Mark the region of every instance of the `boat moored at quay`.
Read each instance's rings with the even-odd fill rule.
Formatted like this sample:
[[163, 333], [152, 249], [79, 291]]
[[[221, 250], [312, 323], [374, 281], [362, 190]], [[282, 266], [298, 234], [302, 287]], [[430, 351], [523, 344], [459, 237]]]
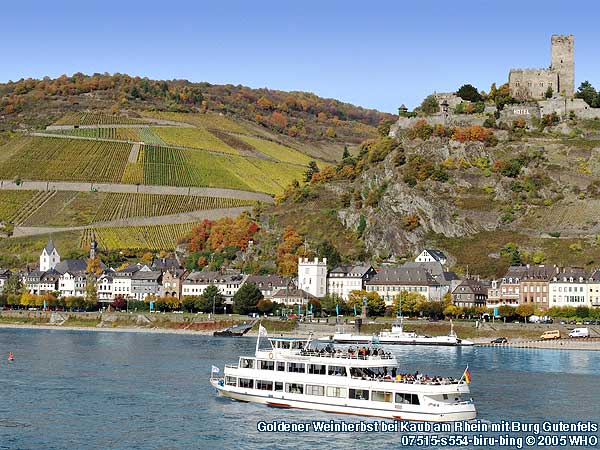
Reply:
[[267, 333], [261, 326], [254, 356], [241, 356], [236, 365], [225, 365], [222, 378], [213, 375], [221, 371], [214, 366], [210, 381], [220, 396], [246, 402], [253, 402], [281, 408], [296, 408], [342, 414], [358, 415], [400, 420], [440, 422], [472, 420], [476, 417], [475, 405], [469, 397], [470, 374], [467, 369], [461, 378], [429, 376], [418, 373], [410, 374], [401, 373], [396, 356], [381, 349], [336, 349], [330, 346], [320, 349], [314, 348], [310, 338], [269, 338], [269, 347], [260, 349], [260, 338]]

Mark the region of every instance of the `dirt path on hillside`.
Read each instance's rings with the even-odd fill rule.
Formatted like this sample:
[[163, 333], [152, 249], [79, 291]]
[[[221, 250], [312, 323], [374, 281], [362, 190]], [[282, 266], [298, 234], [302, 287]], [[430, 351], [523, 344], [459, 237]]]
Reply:
[[69, 231], [76, 231], [88, 228], [124, 227], [125, 226], [143, 226], [160, 225], [179, 224], [197, 222], [205, 219], [214, 220], [224, 217], [236, 217], [242, 212], [252, 210], [252, 206], [225, 208], [191, 211], [185, 213], [148, 217], [134, 217], [102, 222], [97, 222], [89, 225], [65, 227], [24, 227], [18, 226], [14, 228], [13, 237], [20, 237]]
[[222, 188], [196, 187], [181, 187], [146, 185], [138, 185], [111, 183], [67, 182], [55, 181], [22, 181], [20, 185], [16, 185], [13, 180], [0, 180], [0, 190], [37, 190], [46, 191], [50, 190], [61, 191], [92, 192], [91, 191], [103, 192], [126, 193], [141, 193], [165, 195], [182, 195], [229, 198], [259, 201], [267, 203], [274, 203], [273, 197], [264, 193], [239, 190]]

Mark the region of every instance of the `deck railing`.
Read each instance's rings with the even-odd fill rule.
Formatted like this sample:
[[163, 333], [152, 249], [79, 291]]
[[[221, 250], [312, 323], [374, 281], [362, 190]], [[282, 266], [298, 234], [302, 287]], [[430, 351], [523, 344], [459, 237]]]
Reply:
[[430, 385], [453, 385], [462, 383], [460, 380], [447, 378], [443, 378], [439, 381], [425, 380], [415, 380], [402, 378], [400, 380], [389, 377], [388, 378], [382, 377], [369, 377], [351, 376], [352, 379], [361, 380], [374, 381], [378, 382], [399, 383], [407, 384]]
[[396, 358], [390, 354], [374, 355], [370, 355], [352, 354], [345, 352], [338, 353], [334, 352], [324, 352], [324, 353], [313, 351], [301, 351], [300, 354], [302, 356], [319, 357], [328, 358], [335, 358], [357, 360], [391, 360]]

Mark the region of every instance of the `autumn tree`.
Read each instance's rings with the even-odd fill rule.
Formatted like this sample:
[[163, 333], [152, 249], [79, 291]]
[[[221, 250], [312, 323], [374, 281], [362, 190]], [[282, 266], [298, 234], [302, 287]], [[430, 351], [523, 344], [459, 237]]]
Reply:
[[315, 161], [311, 161], [308, 163], [308, 167], [305, 173], [305, 177], [304, 180], [306, 182], [310, 182], [313, 177], [314, 174], [319, 172], [320, 169]]
[[482, 98], [477, 88], [470, 84], [463, 84], [458, 90], [456, 94], [458, 96], [465, 100], [472, 102], [479, 102]]
[[99, 257], [94, 257], [96, 258], [91, 258], [87, 260], [86, 268], [86, 272], [89, 274], [93, 274], [97, 276], [101, 275], [103, 271], [101, 265], [101, 261]]
[[410, 292], [403, 290], [394, 298], [393, 305], [393, 310], [396, 315], [399, 315], [400, 313], [408, 315], [415, 315], [419, 313], [424, 303], [426, 302], [426, 298], [422, 295], [415, 292]]
[[297, 252], [302, 243], [302, 239], [296, 230], [292, 226], [287, 226], [282, 235], [282, 239], [277, 249], [277, 259], [278, 273], [283, 276], [291, 276], [296, 274], [297, 272], [298, 257]]
[[432, 94], [426, 97], [422, 102], [418, 109], [421, 113], [428, 115], [434, 114], [440, 111], [439, 103], [435, 95]]

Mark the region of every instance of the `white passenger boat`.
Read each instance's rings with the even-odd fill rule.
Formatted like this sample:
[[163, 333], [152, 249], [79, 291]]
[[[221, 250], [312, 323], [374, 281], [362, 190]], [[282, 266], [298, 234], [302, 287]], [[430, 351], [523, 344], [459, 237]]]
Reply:
[[413, 331], [404, 331], [401, 319], [393, 324], [391, 330], [384, 330], [377, 334], [370, 335], [346, 333], [340, 330], [333, 335], [319, 339], [322, 341], [328, 341], [336, 343], [349, 344], [367, 344], [398, 345], [425, 345], [448, 346], [471, 346], [475, 344], [472, 341], [459, 338], [454, 331], [452, 322], [449, 334], [444, 336], [431, 336], [419, 335]]
[[436, 422], [470, 420], [476, 417], [475, 405], [469, 397], [469, 377], [468, 368], [460, 379], [449, 377], [431, 377], [417, 373], [404, 375], [398, 368], [398, 361], [394, 355], [379, 349], [362, 349], [355, 351], [329, 348], [323, 349], [314, 349], [310, 339], [282, 338], [269, 338], [270, 345], [265, 349], [260, 348], [260, 334], [265, 335], [264, 328], [261, 327], [254, 356], [241, 356], [237, 364], [224, 366], [223, 377], [214, 377], [221, 370], [214, 366], [210, 381], [220, 396], [246, 402], [253, 402], [281, 408], [297, 408], [335, 413], [379, 417], [399, 420], [432, 421]]

